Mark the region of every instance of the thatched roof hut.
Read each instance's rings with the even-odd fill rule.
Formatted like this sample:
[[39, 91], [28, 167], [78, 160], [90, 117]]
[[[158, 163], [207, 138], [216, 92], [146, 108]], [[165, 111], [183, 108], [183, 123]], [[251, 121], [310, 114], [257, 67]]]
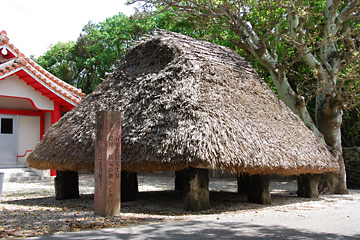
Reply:
[[327, 149], [302, 122], [271, 90], [260, 78], [249, 63], [233, 51], [227, 48], [166, 31], [161, 31], [134, 47], [121, 59], [116, 70], [74, 109], [61, 118], [48, 132], [28, 158], [29, 166], [40, 169], [77, 170], [94, 168], [95, 112], [102, 110], [116, 110], [122, 112], [122, 169], [131, 172], [178, 170], [191, 166], [198, 168], [223, 169], [229, 172], [246, 172], [250, 174], [267, 174], [274, 173], [284, 175], [308, 173], [319, 173], [337, 169], [337, 164]]

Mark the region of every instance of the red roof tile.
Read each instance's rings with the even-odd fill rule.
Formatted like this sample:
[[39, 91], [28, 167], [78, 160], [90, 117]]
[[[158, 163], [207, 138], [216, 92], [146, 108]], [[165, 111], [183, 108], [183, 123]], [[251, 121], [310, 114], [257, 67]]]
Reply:
[[[48, 72], [32, 60], [24, 56], [13, 44], [9, 44], [9, 40], [5, 31], [3, 30], [0, 34], [0, 52], [7, 60], [0, 63], [0, 80], [8, 76], [15, 74], [25, 81], [36, 90], [42, 92], [42, 94], [62, 101], [59, 102], [64, 102], [64, 108], [70, 109], [77, 105], [85, 94], [81, 92], [81, 90], [59, 79]], [[40, 84], [34, 84], [33, 80]], [[24, 76], [23, 72], [27, 73]], [[29, 75], [32, 78], [28, 78]]]

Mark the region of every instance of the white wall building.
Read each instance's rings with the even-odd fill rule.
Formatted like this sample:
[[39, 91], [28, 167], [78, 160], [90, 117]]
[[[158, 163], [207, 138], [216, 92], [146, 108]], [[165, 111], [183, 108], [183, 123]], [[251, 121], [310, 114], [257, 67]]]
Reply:
[[0, 34], [0, 169], [6, 167], [20, 165], [26, 165], [26, 160], [27, 156], [32, 150], [36, 143], [40, 141], [47, 130], [53, 124], [60, 119], [62, 113], [70, 110], [76, 106], [84, 95], [80, 90], [55, 77], [23, 54], [9, 42], [6, 32], [3, 30]]

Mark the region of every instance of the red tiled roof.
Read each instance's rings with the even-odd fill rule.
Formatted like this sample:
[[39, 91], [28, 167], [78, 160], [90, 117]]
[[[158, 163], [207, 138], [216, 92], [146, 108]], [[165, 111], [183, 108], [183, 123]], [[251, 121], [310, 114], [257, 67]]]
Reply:
[[0, 52], [6, 60], [0, 63], [0, 81], [10, 75], [16, 75], [37, 91], [38, 91], [52, 100], [58, 101], [66, 110], [69, 110], [76, 106], [85, 95], [81, 90], [61, 80], [48, 72], [32, 60], [24, 56], [14, 45], [9, 43], [9, 40], [5, 31], [1, 31], [0, 36]]

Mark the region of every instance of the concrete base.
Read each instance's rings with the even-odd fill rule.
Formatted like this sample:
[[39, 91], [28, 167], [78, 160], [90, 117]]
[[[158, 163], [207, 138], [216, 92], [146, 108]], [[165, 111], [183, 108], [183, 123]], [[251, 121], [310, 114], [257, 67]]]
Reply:
[[269, 175], [256, 175], [258, 174], [249, 176], [249, 179], [247, 188], [247, 197], [249, 202], [263, 204], [271, 204], [270, 186]]
[[54, 180], [55, 184], [55, 189], [56, 199], [59, 200], [78, 198], [79, 198], [79, 187], [78, 172], [74, 171], [57, 171], [57, 175]]
[[184, 170], [179, 170], [181, 171], [175, 171], [175, 190], [179, 191], [183, 191], [184, 190], [183, 183], [183, 174]]
[[310, 198], [317, 198], [319, 194], [318, 187], [318, 175], [308, 174], [303, 174], [298, 176], [298, 195], [299, 197]]
[[137, 173], [124, 171], [121, 171], [121, 202], [131, 201], [135, 201], [136, 200], [136, 196], [138, 192], [138, 188]]
[[193, 212], [204, 210], [210, 208], [209, 195], [209, 173], [208, 169], [201, 169], [189, 167], [189, 168], [183, 171], [184, 203], [184, 210], [191, 211], [195, 211]]
[[241, 193], [246, 194], [248, 190], [249, 180], [249, 175], [246, 173], [239, 173], [237, 176], [238, 193]]

